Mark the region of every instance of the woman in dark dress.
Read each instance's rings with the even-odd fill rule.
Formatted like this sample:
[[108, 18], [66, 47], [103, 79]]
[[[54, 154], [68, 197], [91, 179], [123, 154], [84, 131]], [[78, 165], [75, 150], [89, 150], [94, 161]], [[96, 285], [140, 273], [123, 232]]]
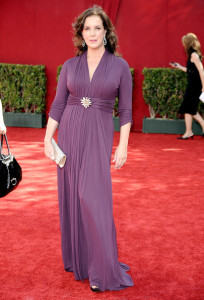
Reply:
[[185, 139], [193, 138], [192, 122], [194, 118], [200, 125], [202, 127], [203, 135], [204, 137], [204, 121], [200, 114], [197, 111], [198, 106], [199, 102], [199, 97], [204, 90], [204, 73], [203, 66], [201, 60], [202, 60], [202, 56], [200, 48], [200, 43], [196, 35], [192, 33], [189, 33], [182, 37], [182, 42], [188, 57], [187, 64], [186, 68], [177, 63], [170, 63], [171, 66], [179, 69], [187, 73], [187, 78], [188, 82], [186, 91], [184, 97], [184, 99], [178, 112], [185, 115], [185, 120], [186, 130], [183, 136], [178, 139]]
[[116, 234], [112, 208], [112, 189], [110, 167], [114, 129], [112, 115], [116, 95], [119, 99], [120, 128], [120, 140], [114, 158], [116, 170], [121, 168], [126, 161], [127, 155], [128, 138], [132, 120], [132, 80], [129, 66], [125, 60], [117, 56], [116, 50], [117, 40], [112, 23], [109, 18], [100, 7], [94, 6], [81, 14], [74, 24], [76, 44], [78, 51], [78, 55], [66, 61], [63, 66], [60, 75], [55, 98], [51, 107], [45, 138], [45, 153], [48, 158], [53, 159], [54, 151], [50, 140], [59, 124], [58, 144], [68, 158], [63, 169], [58, 168], [58, 190], [63, 263], [66, 271], [73, 272], [76, 280], [89, 279], [90, 286], [93, 291], [119, 290], [133, 285], [132, 279], [126, 272], [130, 267], [118, 261]]

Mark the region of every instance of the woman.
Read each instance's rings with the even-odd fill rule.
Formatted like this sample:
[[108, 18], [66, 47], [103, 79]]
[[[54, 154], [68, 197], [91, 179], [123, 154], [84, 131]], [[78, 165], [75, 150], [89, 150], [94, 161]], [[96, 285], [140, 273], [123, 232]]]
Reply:
[[200, 43], [196, 35], [192, 33], [189, 33], [182, 37], [182, 43], [185, 49], [188, 58], [186, 68], [177, 63], [170, 63], [171, 66], [181, 70], [187, 73], [188, 83], [186, 91], [184, 97], [184, 99], [179, 110], [179, 113], [184, 114], [185, 118], [186, 131], [182, 137], [178, 138], [186, 140], [186, 139], [193, 138], [192, 125], [193, 118], [199, 123], [202, 128], [203, 134], [204, 137], [204, 121], [200, 114], [197, 111], [198, 106], [199, 102], [199, 98], [200, 94], [204, 91], [204, 75], [203, 66], [201, 60], [202, 60], [202, 56], [200, 48]]
[[109, 18], [100, 7], [95, 6], [86, 10], [79, 16], [74, 25], [76, 46], [78, 50], [78, 56], [70, 59], [64, 63], [60, 75], [55, 99], [51, 107], [45, 138], [45, 153], [48, 158], [53, 159], [54, 155], [51, 139], [59, 123], [58, 145], [68, 157], [63, 169], [58, 168], [58, 189], [63, 263], [66, 271], [73, 271], [76, 280], [89, 279], [90, 286], [93, 291], [118, 290], [134, 285], [131, 278], [126, 272], [130, 268], [126, 265], [118, 262], [116, 235], [112, 207], [112, 190], [110, 168], [111, 156], [114, 130], [112, 117], [113, 107], [117, 95], [119, 100], [120, 123], [121, 127], [119, 144], [115, 152], [114, 160], [116, 169], [120, 169], [127, 160], [127, 147], [132, 118], [132, 80], [128, 63], [116, 55], [117, 38], [112, 24]]
[[6, 134], [6, 128], [4, 122], [3, 115], [2, 104], [0, 99], [0, 134]]

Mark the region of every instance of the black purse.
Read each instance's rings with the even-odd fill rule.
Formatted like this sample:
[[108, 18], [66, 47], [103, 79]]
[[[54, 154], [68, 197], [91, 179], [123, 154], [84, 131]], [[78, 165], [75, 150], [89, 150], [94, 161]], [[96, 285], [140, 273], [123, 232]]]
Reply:
[[[21, 180], [22, 180], [22, 171], [20, 166], [17, 161], [13, 155], [11, 155], [8, 143], [7, 136], [2, 134], [1, 138], [0, 151], [0, 197], [4, 197], [5, 196], [16, 188]], [[6, 155], [2, 153], [3, 146], [3, 142], [4, 136], [6, 141], [8, 152], [8, 154]]]

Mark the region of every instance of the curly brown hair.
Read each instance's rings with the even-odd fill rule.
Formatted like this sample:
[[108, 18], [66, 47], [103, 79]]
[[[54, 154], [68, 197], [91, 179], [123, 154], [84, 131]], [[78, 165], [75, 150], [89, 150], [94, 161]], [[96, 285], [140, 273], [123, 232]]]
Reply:
[[94, 5], [93, 7], [89, 8], [82, 13], [78, 17], [72, 25], [74, 29], [74, 36], [73, 40], [75, 45], [77, 49], [77, 55], [80, 55], [87, 50], [87, 45], [85, 45], [85, 47], [82, 46], [83, 40], [82, 32], [83, 30], [86, 18], [93, 15], [98, 16], [100, 17], [103, 23], [104, 29], [108, 32], [106, 33], [107, 45], [105, 45], [105, 47], [109, 52], [118, 56], [119, 55], [116, 50], [117, 46], [117, 43], [118, 39], [115, 32], [115, 29], [109, 17], [108, 16], [100, 6]]
[[201, 51], [201, 46], [199, 41], [197, 37], [194, 33], [188, 33], [182, 37], [182, 43], [184, 47], [187, 54], [188, 58], [190, 58], [192, 53], [195, 51], [196, 51], [202, 61], [202, 57], [203, 58]]

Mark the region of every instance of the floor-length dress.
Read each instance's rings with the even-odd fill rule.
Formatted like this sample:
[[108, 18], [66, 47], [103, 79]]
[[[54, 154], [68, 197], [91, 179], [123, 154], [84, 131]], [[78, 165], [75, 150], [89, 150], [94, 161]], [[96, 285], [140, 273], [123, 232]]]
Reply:
[[[67, 156], [67, 160], [63, 169], [58, 168], [58, 188], [61, 234], [63, 263], [66, 270], [73, 271], [76, 280], [89, 279], [90, 285], [97, 285], [101, 291], [107, 290], [118, 290], [133, 285], [131, 277], [125, 272], [129, 269], [127, 265], [118, 262], [116, 234], [112, 206], [112, 188], [110, 166], [114, 128], [112, 116], [114, 101], [118, 94], [119, 98], [120, 126], [132, 121], [132, 80], [129, 67], [126, 61], [112, 54], [106, 50], [90, 82], [87, 60], [87, 51], [80, 55], [66, 61], [63, 66], [60, 75], [55, 98], [51, 107], [49, 116], [59, 123], [58, 144]], [[81, 102], [82, 97], [88, 97], [92, 103], [86, 109]]]
[[[192, 61], [191, 63], [191, 57], [190, 57], [187, 62], [187, 87], [184, 96], [184, 98], [179, 110], [179, 113], [183, 114], [188, 113], [186, 114], [196, 115], [199, 103], [199, 97], [201, 93], [202, 85], [200, 77], [199, 72], [196, 66]], [[192, 51], [195, 52], [197, 51]]]

